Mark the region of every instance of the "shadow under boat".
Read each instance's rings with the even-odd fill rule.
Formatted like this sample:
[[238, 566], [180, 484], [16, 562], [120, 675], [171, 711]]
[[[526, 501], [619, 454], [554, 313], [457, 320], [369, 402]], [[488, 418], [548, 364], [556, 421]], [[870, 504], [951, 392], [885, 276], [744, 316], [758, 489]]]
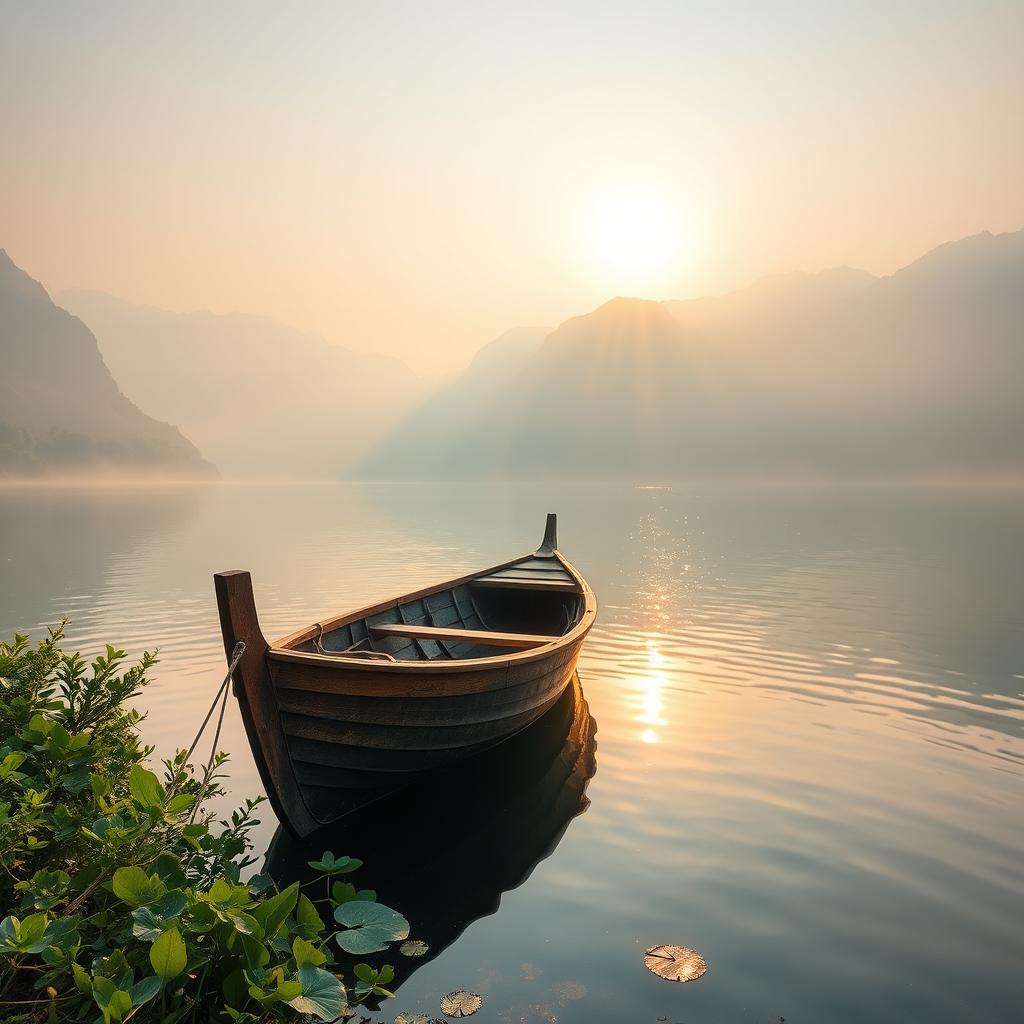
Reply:
[[576, 675], [556, 704], [532, 725], [498, 747], [355, 812], [301, 840], [279, 827], [270, 844], [263, 870], [282, 886], [318, 877], [308, 864], [326, 850], [359, 857], [366, 865], [351, 877], [358, 887], [376, 889], [378, 901], [401, 912], [410, 922], [410, 938], [426, 941], [430, 950], [422, 957], [406, 958], [395, 947], [384, 953], [351, 958], [373, 964], [392, 963], [396, 973], [392, 990], [407, 980], [418, 967], [440, 954], [474, 921], [497, 912], [502, 894], [521, 886], [539, 863], [553, 852], [571, 821], [590, 806], [585, 790], [596, 769], [596, 727]]

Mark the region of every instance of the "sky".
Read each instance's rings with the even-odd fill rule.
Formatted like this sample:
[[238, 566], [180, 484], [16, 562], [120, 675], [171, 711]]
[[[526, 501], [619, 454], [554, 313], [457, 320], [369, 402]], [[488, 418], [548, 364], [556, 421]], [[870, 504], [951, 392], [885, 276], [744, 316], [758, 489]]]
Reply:
[[173, 310], [261, 313], [352, 347], [397, 355], [425, 375], [463, 366], [479, 346], [516, 324], [554, 325], [620, 294], [679, 299], [743, 286], [762, 274], [847, 264], [887, 274], [950, 238], [1024, 228], [1024, 3], [951, 2], [747, 3], [626, 2], [238, 3], [24, 3], [0, 0], [0, 248], [52, 291], [81, 286]]

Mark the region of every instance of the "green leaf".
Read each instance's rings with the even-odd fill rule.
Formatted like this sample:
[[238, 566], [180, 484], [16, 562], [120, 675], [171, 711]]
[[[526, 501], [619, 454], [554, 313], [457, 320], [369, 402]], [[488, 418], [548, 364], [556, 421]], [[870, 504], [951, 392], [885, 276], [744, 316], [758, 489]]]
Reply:
[[409, 922], [399, 913], [381, 904], [356, 900], [349, 902], [337, 908], [335, 918], [338, 923], [345, 926], [348, 930], [338, 932], [336, 938], [339, 946], [348, 953], [360, 955], [376, 952], [386, 949], [389, 943], [406, 939], [409, 933]]
[[62, 750], [67, 748], [71, 739], [70, 735], [64, 727], [58, 722], [55, 721], [51, 723], [50, 734], [51, 742], [54, 746]]
[[80, 794], [89, 784], [89, 772], [87, 766], [83, 766], [68, 773], [62, 778], [61, 783], [64, 789], [74, 794]]
[[132, 932], [134, 937], [147, 942], [153, 942], [159, 937], [163, 929], [163, 920], [152, 911], [151, 907], [141, 907], [132, 912], [133, 925]]
[[243, 1007], [248, 999], [248, 983], [243, 967], [237, 967], [225, 976], [222, 986], [224, 996], [228, 1004], [239, 1008]]
[[321, 934], [324, 930], [325, 926], [314, 905], [304, 894], [300, 894], [295, 913], [297, 929], [304, 938], [311, 939]]
[[112, 791], [112, 782], [110, 778], [104, 775], [94, 774], [90, 774], [90, 783], [93, 795], [98, 801], [107, 796]]
[[164, 919], [173, 919], [180, 915], [186, 906], [186, 895], [181, 889], [172, 889], [161, 896], [152, 906], [153, 911]]
[[18, 936], [22, 943], [34, 944], [42, 937], [50, 920], [46, 913], [36, 913], [24, 919], [18, 931]]
[[252, 916], [262, 925], [265, 937], [271, 937], [276, 933], [296, 904], [299, 890], [299, 883], [295, 882], [279, 894], [264, 900], [251, 910]]
[[326, 955], [315, 945], [299, 936], [293, 938], [292, 953], [298, 969], [306, 966], [320, 966], [326, 962]]
[[169, 815], [176, 815], [182, 813], [190, 808], [194, 802], [194, 797], [190, 794], [178, 794], [170, 799], [167, 803], [165, 809], [165, 813]]
[[19, 919], [12, 915], [4, 918], [0, 923], [0, 951], [7, 952], [12, 952], [17, 951], [18, 933], [21, 923]]
[[308, 861], [309, 866], [320, 872], [329, 874], [353, 872], [363, 866], [363, 861], [345, 856], [336, 859], [331, 851], [325, 851], [320, 861]]
[[354, 973], [358, 979], [372, 985], [377, 980], [377, 972], [371, 965], [364, 963], [354, 965]]
[[156, 775], [139, 765], [133, 765], [129, 774], [129, 788], [133, 799], [146, 809], [161, 809], [166, 799], [166, 794]]
[[187, 962], [186, 946], [177, 927], [172, 927], [161, 933], [150, 949], [150, 960], [157, 975], [164, 984], [176, 977], [184, 970]]
[[354, 884], [348, 882], [336, 881], [331, 885], [331, 897], [334, 902], [339, 905], [356, 899], [357, 890]]
[[151, 876], [138, 866], [121, 867], [115, 871], [112, 882], [113, 891], [122, 901], [134, 908], [150, 903], [162, 896], [165, 891], [164, 883], [155, 875]]
[[78, 944], [80, 940], [78, 929], [80, 922], [78, 915], [66, 918], [59, 918], [50, 922], [46, 928], [43, 938], [47, 945], [67, 949]]
[[249, 935], [241, 934], [240, 939], [243, 952], [248, 966], [254, 973], [258, 973], [260, 969], [270, 962], [270, 953], [263, 942]]
[[217, 878], [209, 890], [208, 897], [209, 901], [221, 909], [238, 909], [247, 908], [252, 901], [248, 888], [243, 885], [236, 885], [223, 878]]
[[190, 908], [188, 916], [188, 930], [192, 932], [201, 933], [210, 931], [217, 925], [220, 919], [209, 903], [200, 902], [195, 904]]
[[300, 981], [296, 980], [285, 980], [279, 975], [275, 994], [280, 1001], [288, 1002], [297, 997], [302, 993], [302, 985]]
[[234, 926], [235, 930], [241, 934], [254, 937], [256, 939], [261, 941], [265, 938], [265, 934], [261, 925], [252, 915], [242, 912], [235, 912], [227, 915], [228, 921]]
[[30, 719], [28, 726], [22, 734], [23, 738], [32, 743], [37, 744], [43, 740], [50, 732], [52, 728], [52, 723], [39, 714], [34, 714]]
[[92, 971], [95, 977], [101, 976], [110, 979], [119, 979], [130, 970], [129, 964], [122, 950], [116, 949], [104, 957], [99, 957], [92, 963]]
[[331, 897], [335, 904], [342, 904], [354, 900], [359, 900], [367, 902], [376, 902], [376, 891], [368, 889], [357, 890], [354, 884], [347, 882], [335, 881], [331, 888]]
[[107, 1003], [102, 1009], [105, 1020], [115, 1024], [120, 1024], [131, 1011], [133, 1006], [132, 996], [127, 992], [117, 988], [111, 995]]
[[346, 1004], [346, 990], [334, 975], [317, 967], [305, 966], [296, 973], [301, 984], [301, 994], [289, 1001], [289, 1005], [300, 1013], [310, 1014], [324, 1021], [330, 1021], [340, 1016]]
[[132, 987], [131, 992], [132, 1001], [135, 1006], [140, 1006], [152, 999], [160, 990], [161, 986], [161, 982], [159, 978], [155, 976], [151, 976], [141, 980]]
[[31, 915], [23, 920], [12, 915], [5, 918], [0, 924], [0, 952], [11, 953], [39, 953], [52, 944], [49, 937], [45, 935], [49, 924], [49, 918], [45, 911]]
[[97, 976], [94, 980], [93, 995], [94, 999], [101, 1010], [106, 1024], [119, 1024], [132, 1009], [133, 1003], [131, 995], [127, 992], [119, 988], [115, 982], [103, 976]]
[[183, 888], [187, 882], [178, 858], [172, 853], [165, 852], [159, 855], [153, 863], [152, 867], [155, 872], [169, 889]]
[[72, 969], [74, 981], [77, 988], [82, 992], [86, 994], [91, 994], [93, 989], [92, 979], [88, 973], [77, 963], [72, 963]]

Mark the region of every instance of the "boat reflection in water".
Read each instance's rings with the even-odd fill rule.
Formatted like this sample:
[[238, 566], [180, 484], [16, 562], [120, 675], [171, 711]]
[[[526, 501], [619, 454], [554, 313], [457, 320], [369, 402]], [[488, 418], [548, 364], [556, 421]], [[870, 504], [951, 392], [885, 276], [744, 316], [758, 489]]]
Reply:
[[584, 791], [596, 770], [596, 727], [576, 676], [559, 700], [542, 718], [495, 749], [360, 810], [300, 841], [279, 827], [271, 843], [264, 868], [281, 885], [317, 877], [307, 861], [319, 859], [324, 850], [360, 857], [366, 864], [352, 878], [358, 886], [376, 889], [378, 901], [401, 912], [410, 922], [410, 937], [427, 942], [429, 953], [417, 959], [401, 956], [396, 949], [375, 956], [355, 958], [377, 964], [387, 961], [395, 966], [394, 988], [456, 940], [471, 923], [497, 911], [502, 894], [523, 884], [537, 864], [553, 852], [570, 822], [590, 805]]

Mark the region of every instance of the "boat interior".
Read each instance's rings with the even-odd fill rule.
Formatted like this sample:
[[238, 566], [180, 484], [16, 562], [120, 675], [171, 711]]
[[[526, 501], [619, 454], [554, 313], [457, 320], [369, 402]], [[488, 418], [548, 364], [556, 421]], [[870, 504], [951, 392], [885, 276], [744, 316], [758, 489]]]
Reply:
[[585, 608], [581, 586], [557, 558], [535, 554], [451, 587], [420, 597], [412, 598], [361, 618], [356, 618], [328, 630], [318, 629], [311, 637], [293, 646], [295, 650], [354, 660], [397, 662], [460, 659], [492, 657], [543, 646], [563, 635], [579, 622]]

